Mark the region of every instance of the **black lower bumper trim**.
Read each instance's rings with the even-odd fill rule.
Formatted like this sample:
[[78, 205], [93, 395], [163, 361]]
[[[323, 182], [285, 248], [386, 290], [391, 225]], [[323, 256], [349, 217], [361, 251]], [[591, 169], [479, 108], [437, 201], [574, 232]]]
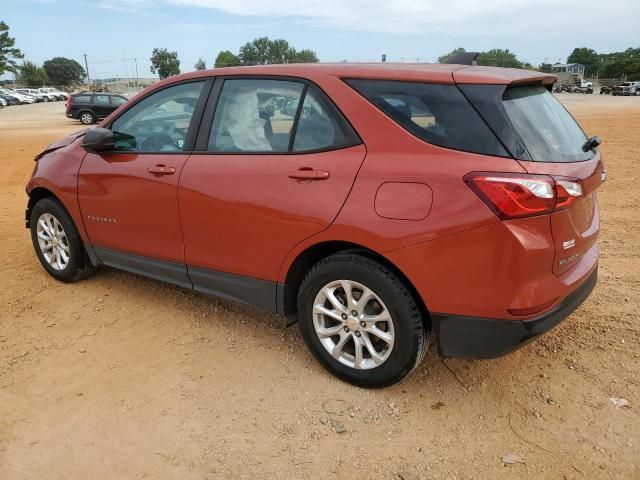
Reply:
[[431, 317], [437, 339], [439, 354], [446, 357], [471, 358], [495, 358], [511, 352], [523, 346], [537, 337], [553, 328], [570, 314], [589, 296], [597, 281], [597, 267], [590, 276], [574, 291], [552, 310], [538, 317], [527, 320], [505, 320], [434, 313]]

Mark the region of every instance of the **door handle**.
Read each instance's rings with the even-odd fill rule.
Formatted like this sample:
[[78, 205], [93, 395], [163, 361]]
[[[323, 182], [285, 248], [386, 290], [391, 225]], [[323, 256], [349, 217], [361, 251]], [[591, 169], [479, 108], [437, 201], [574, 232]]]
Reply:
[[328, 179], [330, 175], [329, 172], [320, 170], [315, 170], [308, 168], [305, 168], [294, 171], [290, 171], [288, 174], [289, 178], [301, 180], [321, 180]]
[[176, 171], [177, 170], [173, 167], [166, 166], [161, 164], [157, 164], [159, 165], [152, 166], [147, 169], [148, 172], [153, 174], [156, 175], [171, 175], [175, 173]]

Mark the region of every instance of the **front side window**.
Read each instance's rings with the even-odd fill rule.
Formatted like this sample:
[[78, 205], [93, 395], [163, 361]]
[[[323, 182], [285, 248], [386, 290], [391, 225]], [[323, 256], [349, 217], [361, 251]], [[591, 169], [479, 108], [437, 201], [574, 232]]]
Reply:
[[291, 133], [303, 90], [303, 85], [296, 82], [275, 80], [247, 79], [225, 80], [217, 105], [209, 140], [209, 151], [221, 152], [288, 152]]
[[198, 81], [168, 87], [143, 99], [127, 110], [111, 124], [111, 128], [114, 132], [116, 139], [116, 150], [125, 151], [154, 152], [171, 152], [182, 151], [193, 113], [203, 87], [204, 81]]
[[353, 79], [346, 82], [352, 87], [398, 124], [415, 136], [429, 143], [448, 148], [495, 156], [508, 156], [507, 152], [487, 125], [460, 91], [456, 85], [379, 80]]
[[127, 99], [117, 96], [110, 96], [111, 105], [115, 106], [119, 106], [127, 102]]

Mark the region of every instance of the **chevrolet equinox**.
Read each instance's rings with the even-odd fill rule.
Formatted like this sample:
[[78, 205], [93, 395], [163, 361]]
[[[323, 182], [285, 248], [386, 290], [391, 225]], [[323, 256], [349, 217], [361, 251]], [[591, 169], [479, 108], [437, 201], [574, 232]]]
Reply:
[[364, 387], [388, 386], [407, 376], [422, 360], [432, 334], [440, 356], [490, 358], [508, 353], [555, 326], [587, 298], [597, 280], [599, 213], [595, 191], [605, 178], [596, 137], [589, 137], [550, 92], [555, 76], [523, 70], [459, 65], [319, 64], [240, 67], [186, 73], [155, 83], [107, 117], [98, 127], [78, 132], [52, 144], [36, 157], [36, 167], [26, 189], [29, 196], [26, 219], [37, 257], [48, 274], [66, 283], [82, 280], [103, 264], [198, 291], [253, 305], [284, 316], [286, 325], [297, 322], [309, 350], [326, 369], [345, 381]]

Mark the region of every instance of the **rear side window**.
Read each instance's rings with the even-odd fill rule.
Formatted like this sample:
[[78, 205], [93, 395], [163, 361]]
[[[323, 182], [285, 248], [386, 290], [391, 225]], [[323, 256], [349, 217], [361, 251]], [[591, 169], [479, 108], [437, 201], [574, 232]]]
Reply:
[[309, 88], [306, 92], [301, 109], [293, 146], [293, 151], [299, 152], [317, 150], [352, 145], [356, 136], [342, 116], [338, 114], [332, 104], [314, 88]]
[[361, 143], [358, 137], [330, 100], [316, 88], [300, 82], [287, 80], [257, 79], [226, 79], [218, 100], [208, 143], [208, 151], [224, 153], [273, 153], [306, 152], [343, 148]]
[[78, 96], [74, 96], [73, 98], [73, 102], [79, 104], [86, 104], [91, 103], [91, 96], [85, 95], [80, 95]]
[[105, 95], [95, 95], [94, 97], [94, 101], [96, 105], [109, 105], [109, 96]]
[[243, 79], [225, 80], [216, 109], [209, 142], [209, 150], [219, 152], [287, 152], [295, 118], [303, 91], [303, 85], [296, 82], [275, 80]]
[[500, 142], [460, 91], [455, 85], [421, 83], [397, 81], [352, 79], [346, 82], [401, 126], [417, 137], [429, 143], [448, 148], [482, 154], [505, 157], [509, 155]]
[[530, 156], [535, 161], [550, 162], [569, 162], [589, 160], [595, 155], [592, 150], [585, 152], [582, 148], [588, 138], [575, 120], [552, 94], [544, 86], [520, 86], [506, 89], [503, 95], [503, 104], [506, 112], [516, 132], [521, 139]]

